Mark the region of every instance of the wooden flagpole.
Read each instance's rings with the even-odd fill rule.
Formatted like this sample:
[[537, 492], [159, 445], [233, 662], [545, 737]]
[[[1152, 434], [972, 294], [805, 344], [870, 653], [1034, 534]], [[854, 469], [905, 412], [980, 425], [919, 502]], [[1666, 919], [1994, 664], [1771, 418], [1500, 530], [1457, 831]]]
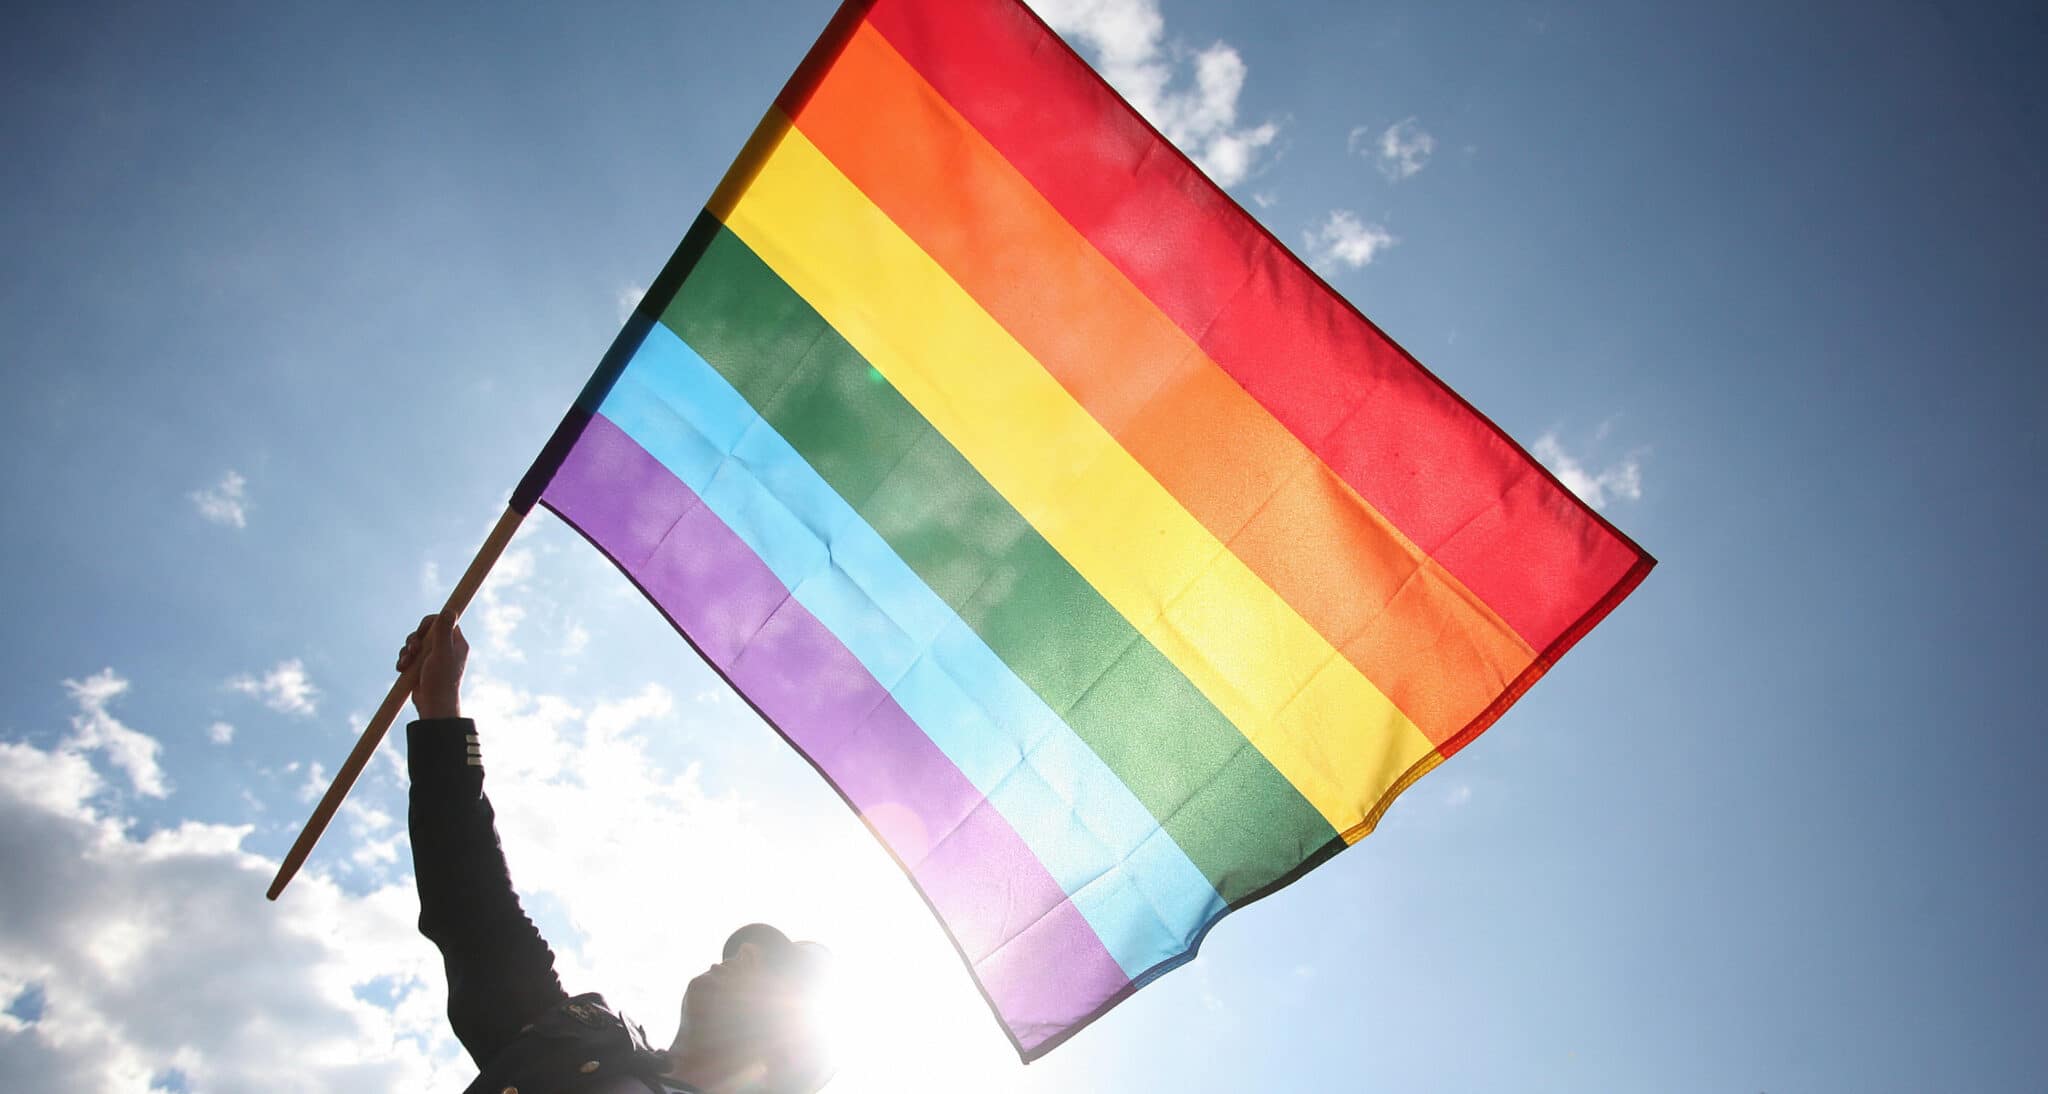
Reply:
[[[410, 698], [417, 678], [417, 665], [398, 677], [282, 862], [265, 895], [274, 902], [303, 863], [376, 749], [404, 703]], [[447, 599], [441, 613], [458, 620], [519, 527], [526, 513], [521, 506], [508, 506]]]

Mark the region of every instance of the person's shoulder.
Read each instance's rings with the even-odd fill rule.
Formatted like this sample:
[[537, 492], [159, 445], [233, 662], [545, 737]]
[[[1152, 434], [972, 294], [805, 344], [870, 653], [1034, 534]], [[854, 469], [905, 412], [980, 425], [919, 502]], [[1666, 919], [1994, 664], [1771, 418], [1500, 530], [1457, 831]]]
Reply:
[[470, 1090], [494, 1094], [504, 1089], [599, 1092], [648, 1090], [689, 1092], [662, 1082], [669, 1057], [649, 1045], [643, 1029], [615, 1009], [599, 993], [587, 993], [568, 998], [535, 1018], [489, 1063]]
[[597, 1036], [609, 1041], [623, 1039], [625, 1044], [639, 1051], [652, 1051], [643, 1028], [608, 1003], [600, 993], [590, 992], [565, 999], [527, 1025], [521, 1032], [537, 1031], [544, 1034], [573, 1035], [581, 1037]]

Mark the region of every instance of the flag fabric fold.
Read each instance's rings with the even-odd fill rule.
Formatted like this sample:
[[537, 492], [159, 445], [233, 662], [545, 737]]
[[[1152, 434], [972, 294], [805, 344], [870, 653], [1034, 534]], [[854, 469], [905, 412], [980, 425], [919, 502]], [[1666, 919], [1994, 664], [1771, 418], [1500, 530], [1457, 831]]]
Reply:
[[547, 505], [602, 550], [862, 817], [925, 897], [1024, 1059], [1037, 1057], [1194, 952], [1219, 917], [1286, 884], [1369, 832], [1398, 793], [1479, 734], [1644, 577], [1653, 561], [1351, 307], [1203, 176], [1016, 0], [855, 0], [845, 5], [785, 89], [515, 495], [515, 506]]

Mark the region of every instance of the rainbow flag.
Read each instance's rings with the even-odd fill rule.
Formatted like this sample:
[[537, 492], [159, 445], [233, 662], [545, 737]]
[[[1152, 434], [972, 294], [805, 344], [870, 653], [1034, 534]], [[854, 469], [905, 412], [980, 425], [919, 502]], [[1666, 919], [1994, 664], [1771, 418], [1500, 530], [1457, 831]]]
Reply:
[[1337, 295], [1150, 127], [1025, 7], [1013, 0], [856, 0], [845, 6], [798, 70], [520, 488], [515, 505], [546, 504], [612, 559], [713, 666], [832, 784], [896, 858], [935, 912], [1024, 1059], [1039, 1056], [1160, 974], [1186, 961], [1221, 916], [1289, 883], [1369, 832], [1398, 793], [1478, 735], [1645, 576], [1653, 561]]

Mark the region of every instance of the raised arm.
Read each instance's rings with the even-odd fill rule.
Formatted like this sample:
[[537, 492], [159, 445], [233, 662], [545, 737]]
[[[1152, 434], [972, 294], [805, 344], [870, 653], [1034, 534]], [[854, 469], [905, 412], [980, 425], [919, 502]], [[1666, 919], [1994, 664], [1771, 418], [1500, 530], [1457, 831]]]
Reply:
[[409, 820], [417, 886], [421, 905], [420, 931], [441, 950], [449, 986], [448, 1014], [455, 1034], [481, 1067], [529, 1023], [567, 998], [553, 969], [554, 955], [519, 904], [494, 826], [494, 811], [483, 789], [483, 765], [475, 723], [460, 715], [459, 688], [468, 646], [458, 629], [429, 615], [408, 639], [397, 668], [403, 673], [418, 659], [421, 669], [413, 700], [420, 719], [407, 726], [411, 790]]

